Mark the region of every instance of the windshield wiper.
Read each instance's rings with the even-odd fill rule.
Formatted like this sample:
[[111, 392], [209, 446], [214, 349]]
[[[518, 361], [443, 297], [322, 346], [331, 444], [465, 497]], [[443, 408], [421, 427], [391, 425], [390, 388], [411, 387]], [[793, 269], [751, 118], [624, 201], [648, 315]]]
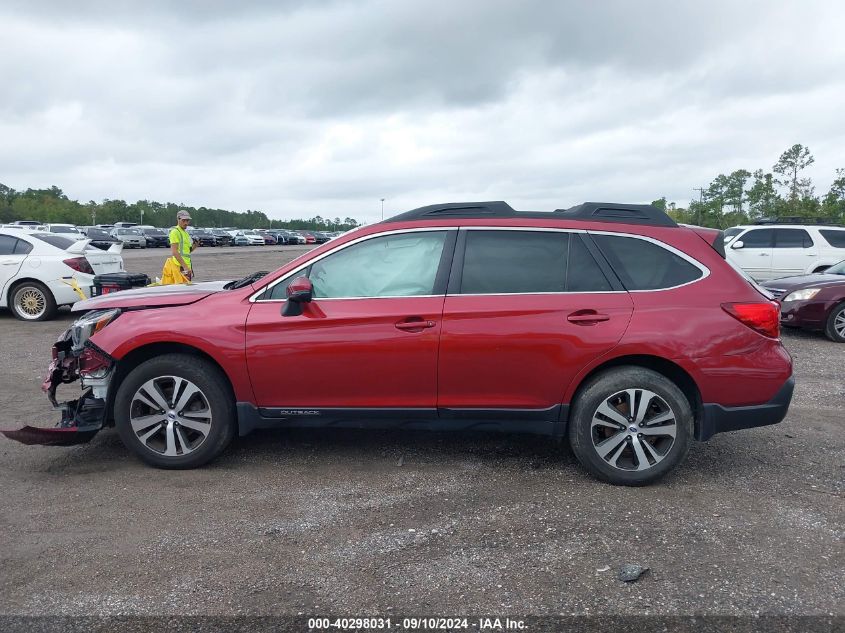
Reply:
[[269, 274], [269, 271], [258, 271], [238, 280], [229, 282], [223, 286], [225, 290], [241, 288], [251, 284], [261, 278]]

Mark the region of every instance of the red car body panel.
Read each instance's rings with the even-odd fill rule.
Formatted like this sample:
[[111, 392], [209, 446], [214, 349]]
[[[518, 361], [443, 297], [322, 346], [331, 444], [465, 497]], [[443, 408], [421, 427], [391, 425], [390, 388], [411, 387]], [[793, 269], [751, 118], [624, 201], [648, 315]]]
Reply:
[[[583, 367], [615, 346], [629, 325], [633, 304], [627, 292], [601, 294], [579, 293], [516, 295], [451, 295], [446, 298], [438, 370], [438, 406], [450, 408], [469, 408], [492, 407], [527, 409], [544, 409], [562, 403], [566, 388]], [[588, 318], [591, 313], [604, 320], [569, 322], [569, 316]]]
[[246, 346], [249, 351], [247, 361], [257, 406], [269, 407], [432, 408], [436, 406], [437, 388], [437, 352], [444, 298], [440, 296], [368, 299], [345, 299], [317, 300], [303, 306], [302, 316], [280, 317], [281, 302], [256, 303], [252, 306], [247, 322]]

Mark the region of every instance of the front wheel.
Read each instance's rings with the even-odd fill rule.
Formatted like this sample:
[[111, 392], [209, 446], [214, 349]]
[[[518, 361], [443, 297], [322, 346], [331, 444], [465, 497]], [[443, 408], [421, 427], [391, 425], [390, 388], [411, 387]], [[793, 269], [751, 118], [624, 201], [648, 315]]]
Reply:
[[131, 371], [119, 387], [115, 400], [115, 419], [118, 432], [124, 444], [144, 461], [152, 466], [168, 469], [184, 469], [198, 467], [217, 457], [234, 437], [236, 418], [234, 401], [228, 381], [218, 368], [205, 360], [182, 354], [170, 354], [148, 360]]
[[662, 477], [681, 462], [689, 451], [694, 429], [692, 409], [683, 392], [670, 380], [661, 374], [645, 368], [632, 366], [612, 369], [596, 376], [589, 381], [574, 404], [569, 426], [569, 439], [574, 453], [582, 465], [597, 478], [618, 485], [637, 486], [651, 483]]
[[845, 343], [845, 302], [843, 302], [833, 308], [827, 319], [825, 331], [826, 336], [832, 341], [840, 343]]

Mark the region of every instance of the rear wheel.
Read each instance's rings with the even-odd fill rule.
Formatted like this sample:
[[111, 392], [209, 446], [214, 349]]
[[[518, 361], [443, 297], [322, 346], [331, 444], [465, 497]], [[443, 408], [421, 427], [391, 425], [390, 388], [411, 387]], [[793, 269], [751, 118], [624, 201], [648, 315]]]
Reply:
[[14, 286], [9, 293], [9, 305], [15, 317], [25, 321], [42, 321], [52, 319], [57, 311], [57, 304], [51, 291], [44, 285], [36, 281], [23, 281]]
[[689, 403], [681, 390], [665, 376], [643, 367], [619, 367], [597, 375], [583, 389], [574, 405], [569, 427], [569, 438], [573, 451], [580, 462], [591, 474], [612, 484], [634, 486], [643, 485], [656, 481], [680, 463], [688, 452], [693, 434], [693, 414]]
[[832, 341], [840, 343], [845, 343], [845, 302], [843, 302], [833, 308], [827, 319], [825, 331], [826, 336]]
[[165, 469], [184, 469], [198, 467], [217, 457], [233, 438], [236, 420], [234, 402], [228, 382], [219, 369], [205, 360], [186, 355], [172, 354], [151, 359], [134, 368], [121, 384], [115, 399], [115, 420], [120, 437], [126, 446], [148, 464]]

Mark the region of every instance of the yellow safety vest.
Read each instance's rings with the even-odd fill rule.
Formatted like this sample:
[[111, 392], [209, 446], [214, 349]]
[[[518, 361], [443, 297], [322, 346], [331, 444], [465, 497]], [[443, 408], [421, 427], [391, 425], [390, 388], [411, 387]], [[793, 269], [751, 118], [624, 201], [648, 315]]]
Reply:
[[[178, 226], [172, 228], [169, 234], [169, 240], [170, 244], [179, 244], [179, 251], [188, 267], [191, 267], [191, 249], [193, 240], [192, 239], [188, 232]], [[173, 260], [178, 264], [178, 260], [173, 256]]]

